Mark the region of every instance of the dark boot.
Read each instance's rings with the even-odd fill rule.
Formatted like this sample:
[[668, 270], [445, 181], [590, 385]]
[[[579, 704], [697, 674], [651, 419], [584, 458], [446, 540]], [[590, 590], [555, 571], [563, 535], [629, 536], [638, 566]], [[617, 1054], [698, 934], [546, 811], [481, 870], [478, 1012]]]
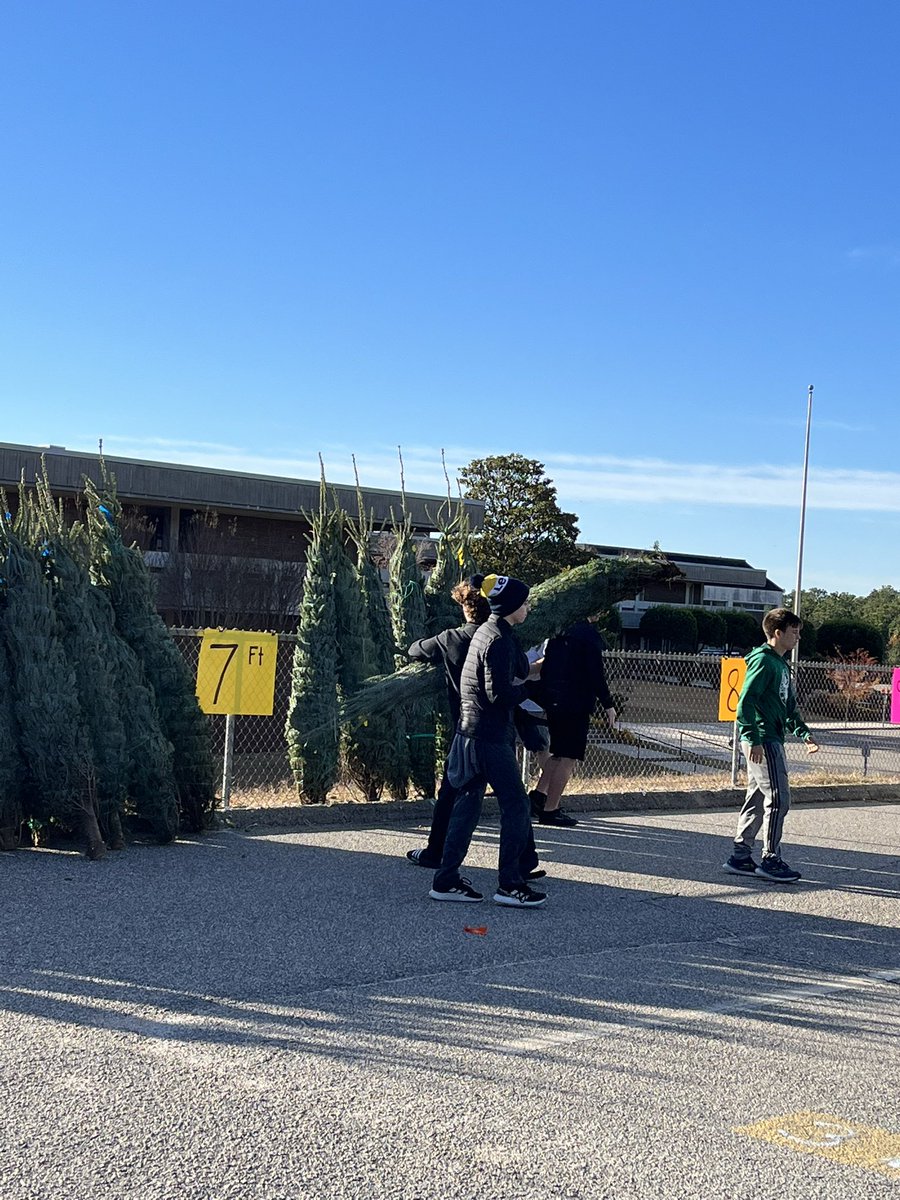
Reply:
[[547, 801], [547, 794], [534, 789], [529, 792], [529, 797], [531, 809], [531, 815], [533, 820], [539, 820], [544, 811], [544, 808]]

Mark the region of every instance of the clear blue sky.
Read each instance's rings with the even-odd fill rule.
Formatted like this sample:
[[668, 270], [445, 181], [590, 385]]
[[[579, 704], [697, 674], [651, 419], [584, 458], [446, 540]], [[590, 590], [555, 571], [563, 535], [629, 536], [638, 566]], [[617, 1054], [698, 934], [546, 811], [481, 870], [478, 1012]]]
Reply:
[[334, 482], [350, 479], [354, 452], [366, 485], [396, 487], [398, 445], [403, 446], [409, 490], [442, 491], [441, 446], [452, 469], [481, 454], [517, 452], [542, 460], [587, 540], [745, 557], [790, 589], [795, 571], [807, 385], [815, 388], [804, 585], [862, 592], [900, 579], [896, 549], [900, 530], [900, 218], [897, 144], [899, 4], [879, 2], [670, 0], [216, 0], [6, 0], [0, 18], [1, 163], [0, 441], [93, 448], [101, 435], [109, 453], [315, 478], [319, 451]]

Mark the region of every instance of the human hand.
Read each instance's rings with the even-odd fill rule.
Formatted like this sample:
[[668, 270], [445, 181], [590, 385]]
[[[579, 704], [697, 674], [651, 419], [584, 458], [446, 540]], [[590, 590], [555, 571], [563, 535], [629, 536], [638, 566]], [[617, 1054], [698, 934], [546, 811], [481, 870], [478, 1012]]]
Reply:
[[764, 751], [762, 745], [754, 745], [750, 747], [749, 758], [750, 761], [756, 764], [762, 763], [764, 760]]
[[617, 710], [613, 707], [605, 709], [608, 725], [613, 729], [617, 728]]
[[811, 739], [808, 739], [805, 743], [806, 749], [808, 754], [812, 754], [818, 752], [819, 748], [819, 745]]

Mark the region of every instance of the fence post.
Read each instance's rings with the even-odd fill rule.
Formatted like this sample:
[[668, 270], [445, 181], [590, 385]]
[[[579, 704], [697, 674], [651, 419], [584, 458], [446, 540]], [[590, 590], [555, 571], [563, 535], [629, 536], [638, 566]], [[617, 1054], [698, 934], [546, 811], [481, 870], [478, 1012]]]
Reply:
[[222, 810], [228, 810], [230, 805], [230, 795], [232, 783], [232, 771], [234, 738], [235, 718], [234, 714], [226, 714], [225, 741], [223, 764], [222, 789]]
[[737, 786], [738, 782], [739, 744], [737, 721], [735, 720], [733, 725], [732, 746], [731, 781], [732, 786]]

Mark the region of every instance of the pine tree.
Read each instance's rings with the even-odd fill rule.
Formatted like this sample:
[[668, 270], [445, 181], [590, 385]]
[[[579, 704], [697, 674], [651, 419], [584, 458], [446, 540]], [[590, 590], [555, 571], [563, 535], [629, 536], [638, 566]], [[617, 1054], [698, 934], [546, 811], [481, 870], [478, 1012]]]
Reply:
[[50, 587], [42, 562], [42, 552], [33, 542], [35, 527], [32, 508], [23, 488], [15, 524], [5, 516], [0, 519], [0, 552], [5, 560], [4, 577], [6, 594], [0, 617], [11, 672], [11, 692], [19, 735], [19, 743], [32, 786], [26, 815], [42, 823], [54, 819], [70, 829], [77, 828], [86, 836], [88, 857], [98, 860], [107, 852], [98, 821], [95, 766], [77, 692], [75, 673], [65, 654]]
[[341, 544], [337, 514], [327, 510], [323, 478], [319, 512], [309, 518], [312, 527], [306, 561], [306, 572], [293, 660], [291, 695], [285, 729], [290, 763], [300, 797], [311, 803], [324, 803], [339, 775], [339, 739], [337, 683], [338, 662], [335, 587]]
[[67, 526], [51, 497], [45, 466], [43, 476], [37, 480], [37, 518], [46, 549], [44, 564], [50, 583], [64, 649], [75, 674], [77, 696], [90, 740], [95, 772], [96, 793], [101, 829], [107, 843], [115, 850], [125, 846], [122, 822], [127, 792], [128, 765], [126, 742], [115, 683], [103, 634], [94, 621], [95, 613], [90, 601], [89, 551], [83, 525]]
[[154, 589], [148, 569], [138, 548], [124, 546], [118, 527], [119, 508], [112, 480], [107, 479], [103, 500], [90, 480], [84, 483], [92, 548], [92, 568], [98, 581], [108, 589], [115, 616], [116, 629], [138, 657], [154, 693], [166, 738], [173, 745], [174, 769], [182, 825], [192, 833], [211, 825], [216, 798], [216, 779], [211, 747], [209, 724], [196, 699], [193, 680], [183, 658], [155, 606]]
[[[24, 814], [22, 803], [25, 785], [25, 768], [19, 749], [19, 735], [13, 707], [11, 674], [4, 640], [0, 636], [0, 851], [14, 850], [18, 845]], [[0, 590], [0, 609], [6, 601]]]
[[104, 649], [111, 671], [125, 738], [127, 779], [127, 815], [149, 830], [160, 843], [169, 843], [177, 836], [180, 824], [178, 795], [174, 769], [174, 749], [165, 735], [154, 692], [146, 679], [142, 664], [132, 649], [116, 631], [113, 606], [106, 589], [92, 586], [88, 598], [96, 626], [104, 633]]
[[[529, 598], [530, 611], [526, 623], [513, 629], [523, 648], [531, 647], [620, 600], [633, 595], [647, 583], [669, 579], [678, 573], [667, 561], [650, 557], [623, 557], [614, 559], [596, 558], [584, 565], [562, 573], [532, 589]], [[437, 696], [442, 684], [442, 672], [436, 667], [414, 662], [391, 674], [375, 677], [341, 709], [341, 721], [386, 711], [396, 711], [399, 706]]]
[[[408, 662], [405, 651], [412, 642], [427, 636], [427, 618], [421, 576], [415, 556], [410, 518], [406, 516], [394, 524], [395, 544], [389, 563], [390, 586], [390, 604], [393, 636], [398, 649], [395, 664], [398, 669]], [[435, 726], [432, 706], [414, 702], [406, 706], [409, 747], [409, 774], [414, 787], [421, 796], [433, 796], [435, 785]]]
[[[350, 521], [348, 527], [357, 551], [356, 572], [370, 636], [373, 672], [379, 676], [388, 675], [393, 671], [397, 649], [392, 633], [390, 616], [380, 576], [369, 552], [373, 530], [373, 515], [364, 513], [361, 493], [358, 489], [358, 515], [356, 521]], [[390, 796], [394, 799], [406, 799], [408, 790], [409, 757], [405, 712], [400, 709], [392, 713], [361, 714], [360, 720], [368, 720], [373, 727], [373, 740], [377, 740], [380, 731], [380, 769]], [[347, 696], [343, 703], [352, 703], [351, 697]]]

